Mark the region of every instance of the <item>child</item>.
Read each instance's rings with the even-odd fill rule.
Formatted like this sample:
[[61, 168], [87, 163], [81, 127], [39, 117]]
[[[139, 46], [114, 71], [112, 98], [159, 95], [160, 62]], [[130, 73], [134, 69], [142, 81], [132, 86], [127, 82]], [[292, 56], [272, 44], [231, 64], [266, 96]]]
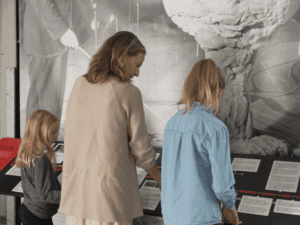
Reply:
[[[219, 108], [219, 104], [225, 85], [225, 79], [221, 71], [212, 59], [205, 59], [196, 63], [192, 69], [184, 84], [182, 99], [177, 104], [178, 106], [182, 104], [186, 105], [184, 109], [177, 112], [168, 122], [165, 128], [163, 139], [161, 184], [162, 188], [161, 193], [161, 206], [163, 218], [165, 224], [178, 224], [182, 225], [195, 224], [218, 225], [223, 224], [225, 218], [235, 225], [240, 224], [235, 206], [236, 194], [234, 187], [235, 181], [231, 164], [229, 136], [229, 132], [225, 124], [215, 116]], [[222, 212], [220, 202], [223, 202], [225, 207]]]
[[16, 166], [21, 168], [21, 177], [24, 196], [24, 201], [19, 210], [18, 215], [23, 225], [53, 225], [52, 216], [56, 214], [59, 207], [61, 196], [61, 186], [55, 174], [56, 166], [56, 162], [55, 153], [51, 145], [57, 138], [57, 132], [59, 128], [59, 120], [51, 113], [45, 110], [37, 110], [32, 113], [27, 122], [24, 135], [17, 155]]

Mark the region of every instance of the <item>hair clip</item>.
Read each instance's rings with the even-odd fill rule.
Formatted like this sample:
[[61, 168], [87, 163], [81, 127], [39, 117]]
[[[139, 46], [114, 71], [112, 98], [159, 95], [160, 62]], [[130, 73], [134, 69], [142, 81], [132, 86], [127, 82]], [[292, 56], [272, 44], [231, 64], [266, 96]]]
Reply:
[[31, 151], [33, 144], [31, 141], [31, 145], [29, 150], [28, 146], [29, 148], [29, 145], [27, 145], [27, 149], [30, 151]]

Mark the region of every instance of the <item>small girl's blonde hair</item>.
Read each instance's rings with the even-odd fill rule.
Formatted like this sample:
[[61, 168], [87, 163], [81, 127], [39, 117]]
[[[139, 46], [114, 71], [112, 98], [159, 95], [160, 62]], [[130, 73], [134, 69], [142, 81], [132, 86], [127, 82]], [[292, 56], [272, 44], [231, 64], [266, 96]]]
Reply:
[[185, 114], [192, 109], [192, 104], [195, 100], [206, 106], [206, 109], [210, 108], [213, 112], [215, 110], [214, 116], [218, 112], [219, 106], [219, 101], [225, 87], [225, 80], [223, 75], [220, 69], [216, 65], [214, 61], [209, 59], [199, 61], [195, 64], [185, 82], [184, 87], [182, 98], [177, 104], [177, 109], [180, 104], [187, 104], [184, 108], [185, 110], [183, 114]]
[[[51, 162], [53, 170], [56, 171], [56, 159], [54, 150], [51, 146], [53, 140], [53, 136], [58, 131], [53, 129], [55, 125], [59, 122], [58, 118], [49, 112], [45, 110], [37, 110], [32, 113], [29, 118], [25, 127], [25, 132], [23, 137], [21, 143], [18, 153], [16, 162], [16, 166], [22, 169], [26, 166], [30, 168], [32, 164], [35, 166], [34, 162], [36, 158], [42, 158], [38, 156], [41, 154], [47, 155], [50, 162]], [[48, 151], [44, 152], [46, 148]]]

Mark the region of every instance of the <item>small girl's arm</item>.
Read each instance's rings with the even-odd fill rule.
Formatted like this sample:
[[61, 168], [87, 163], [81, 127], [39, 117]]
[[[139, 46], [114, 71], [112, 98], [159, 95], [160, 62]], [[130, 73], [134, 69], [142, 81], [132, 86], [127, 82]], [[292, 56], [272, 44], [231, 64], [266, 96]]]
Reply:
[[35, 165], [35, 173], [34, 180], [36, 188], [37, 193], [42, 201], [47, 203], [56, 204], [60, 204], [61, 195], [61, 191], [57, 190], [54, 190], [53, 177], [56, 176], [54, 172], [50, 162], [47, 156], [43, 156], [41, 159], [37, 159]]

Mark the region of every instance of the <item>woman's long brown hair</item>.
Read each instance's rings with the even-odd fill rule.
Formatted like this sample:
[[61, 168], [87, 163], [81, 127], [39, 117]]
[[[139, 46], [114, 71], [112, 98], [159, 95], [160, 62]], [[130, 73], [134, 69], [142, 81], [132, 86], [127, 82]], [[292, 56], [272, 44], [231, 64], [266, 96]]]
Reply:
[[120, 31], [113, 35], [112, 37], [108, 38], [102, 46], [94, 56], [89, 66], [88, 72], [84, 76], [90, 84], [94, 84], [98, 83], [103, 84], [107, 82], [110, 78], [114, 78], [123, 83], [127, 82], [132, 83], [131, 79], [124, 74], [123, 69], [126, 57], [136, 56], [139, 52], [146, 54], [146, 49], [137, 37], [133, 33], [126, 31]]

